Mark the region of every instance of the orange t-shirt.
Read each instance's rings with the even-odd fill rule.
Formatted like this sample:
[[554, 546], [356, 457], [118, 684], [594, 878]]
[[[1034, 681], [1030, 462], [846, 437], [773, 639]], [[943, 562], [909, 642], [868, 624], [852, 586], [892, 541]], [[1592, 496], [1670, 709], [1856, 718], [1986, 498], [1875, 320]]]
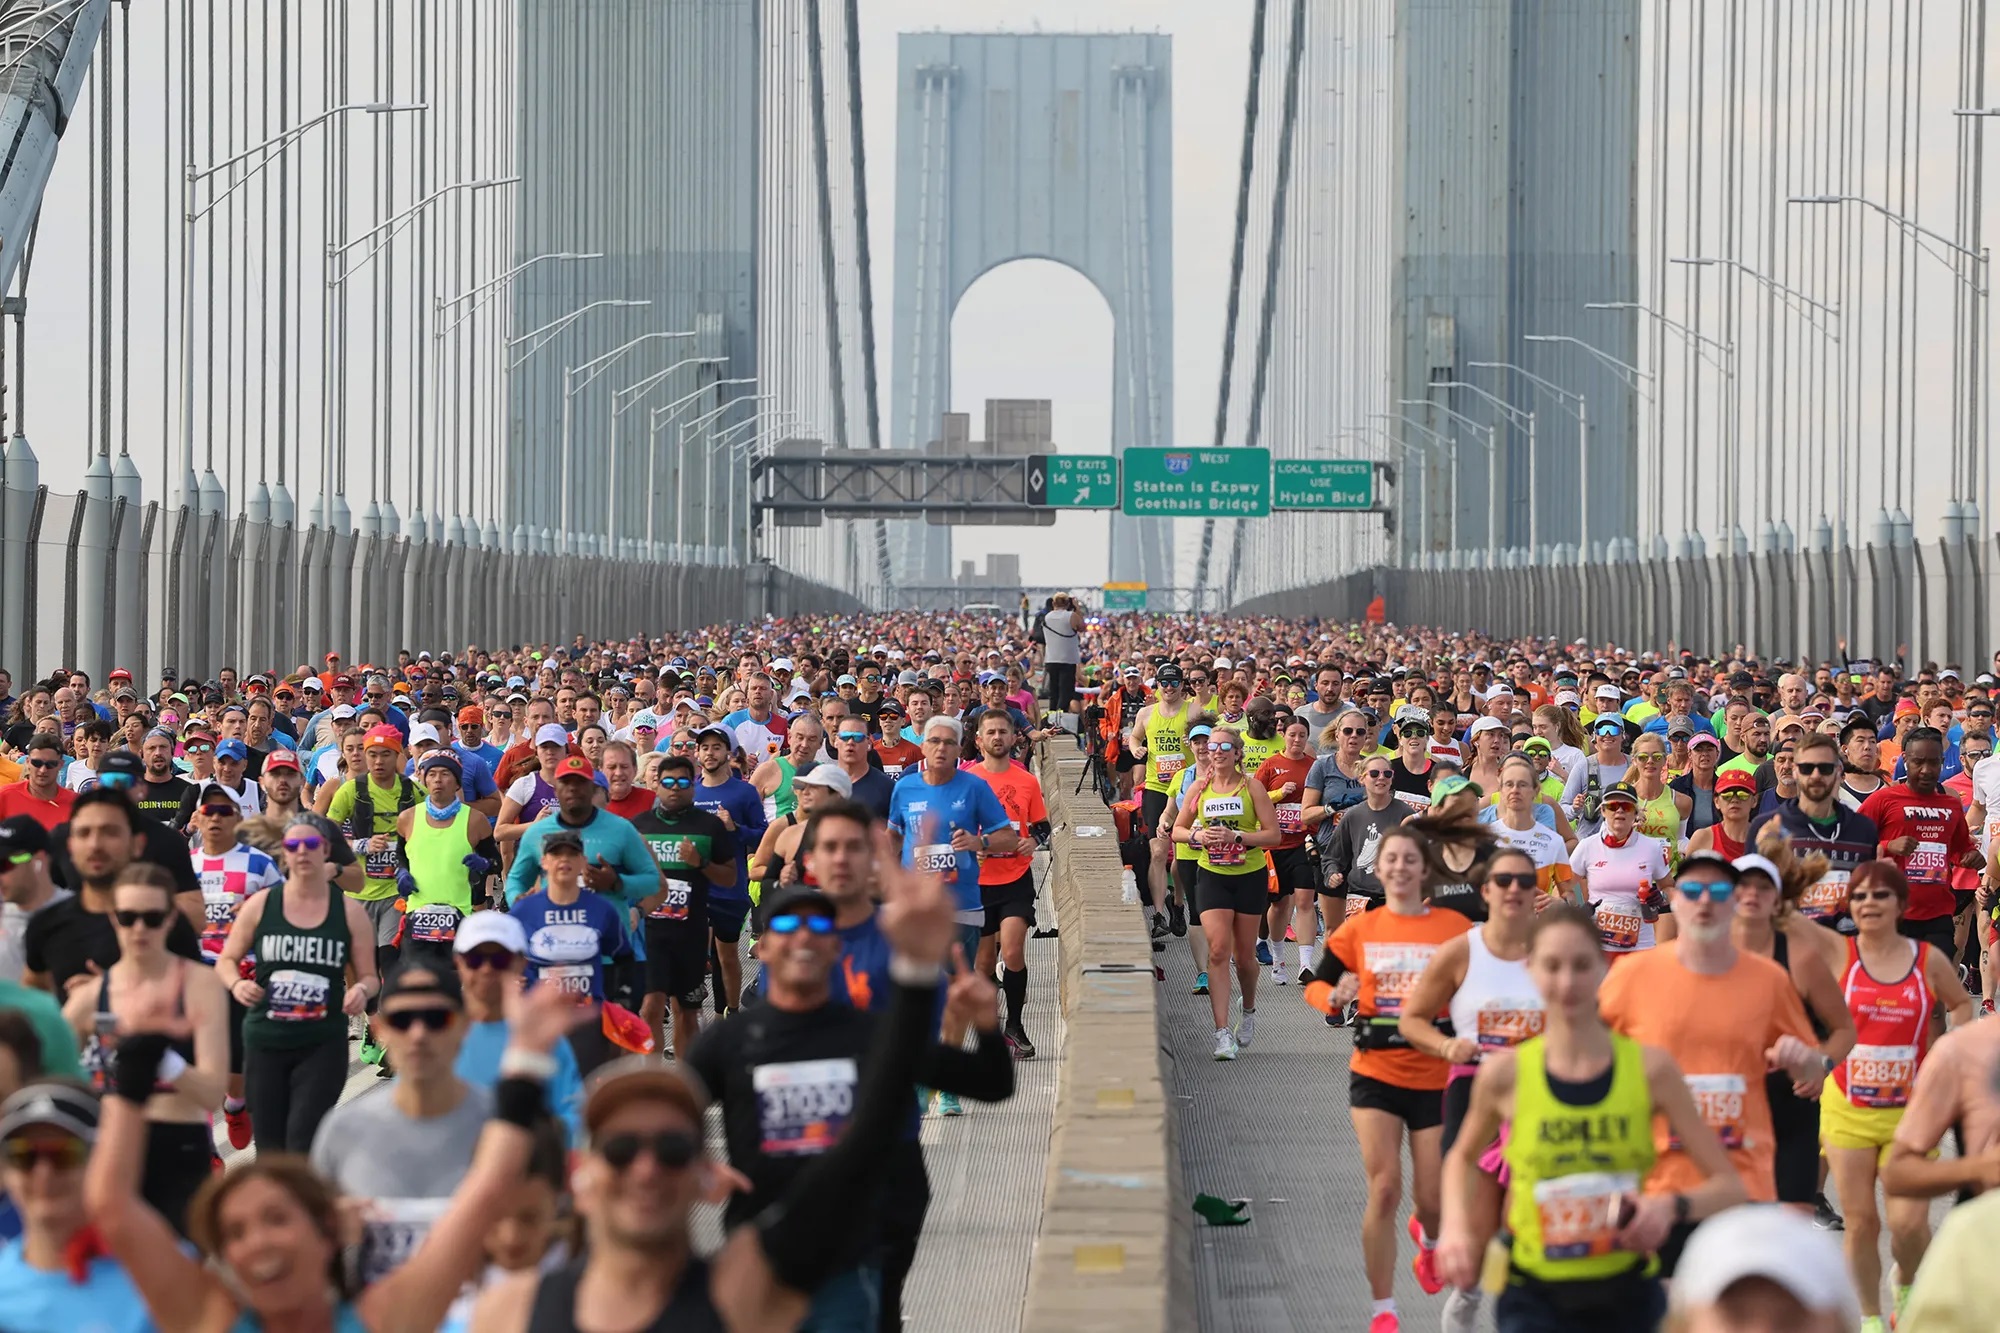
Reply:
[[[1403, 917], [1384, 907], [1347, 917], [1325, 946], [1346, 968], [1359, 974], [1358, 1016], [1398, 1015], [1404, 998], [1412, 992], [1439, 945], [1471, 929], [1472, 923], [1458, 912], [1426, 906], [1422, 913]], [[1408, 1047], [1353, 1051], [1349, 1067], [1355, 1073], [1407, 1089], [1441, 1091], [1446, 1085], [1450, 1069], [1443, 1060]]]
[[[1294, 848], [1304, 845], [1306, 833], [1302, 818], [1303, 803], [1306, 781], [1314, 761], [1312, 756], [1294, 760], [1281, 753], [1268, 758], [1256, 771], [1253, 779], [1269, 792], [1276, 807], [1279, 827], [1283, 835], [1279, 847]], [[1290, 797], [1276, 794], [1288, 782], [1296, 785]]]
[[1019, 836], [1018, 851], [1008, 855], [988, 854], [979, 857], [979, 882], [983, 885], [1001, 885], [1015, 882], [1030, 872], [1034, 848], [1031, 826], [1049, 820], [1039, 781], [1023, 767], [1010, 761], [1008, 767], [1000, 773], [989, 772], [982, 763], [971, 765], [966, 770], [985, 780], [993, 789]]
[[[1771, 960], [1740, 952], [1730, 971], [1717, 975], [1696, 974], [1679, 963], [1677, 940], [1648, 951], [1625, 955], [1603, 983], [1598, 996], [1602, 1017], [1616, 1032], [1670, 1052], [1684, 1074], [1707, 1123], [1716, 1130], [1752, 1202], [1775, 1202], [1775, 1142], [1765, 1087], [1766, 1051], [1783, 1034], [1816, 1043], [1802, 1003], [1789, 974]], [[1662, 1115], [1655, 1118], [1657, 1161], [1644, 1186], [1649, 1193], [1684, 1192], [1699, 1185], [1703, 1177], [1687, 1154], [1675, 1144]]]

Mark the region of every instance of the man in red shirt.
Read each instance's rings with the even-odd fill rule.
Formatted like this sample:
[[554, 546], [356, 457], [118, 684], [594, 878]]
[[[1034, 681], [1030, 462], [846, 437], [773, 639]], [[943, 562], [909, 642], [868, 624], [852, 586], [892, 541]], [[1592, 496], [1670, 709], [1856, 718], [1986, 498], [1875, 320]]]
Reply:
[[1903, 747], [1906, 781], [1878, 789], [1862, 803], [1860, 814], [1877, 822], [1880, 853], [1902, 867], [1910, 886], [1910, 896], [1900, 924], [1903, 935], [1933, 943], [1946, 956], [1955, 958], [1953, 917], [1959, 908], [1951, 886], [1953, 867], [1982, 868], [1985, 861], [1974, 844], [1961, 803], [1940, 784], [1944, 738], [1935, 728], [1919, 727], [1908, 732]]
[[39, 733], [30, 740], [24, 753], [25, 780], [0, 789], [0, 821], [20, 814], [32, 818], [48, 832], [67, 821], [77, 793], [64, 787], [60, 780], [62, 763], [61, 738], [51, 733]]

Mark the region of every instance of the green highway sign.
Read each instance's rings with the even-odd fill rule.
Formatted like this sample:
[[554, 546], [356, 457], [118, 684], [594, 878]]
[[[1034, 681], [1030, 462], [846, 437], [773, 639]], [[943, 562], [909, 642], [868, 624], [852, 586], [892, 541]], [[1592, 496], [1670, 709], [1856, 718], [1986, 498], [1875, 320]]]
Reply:
[[1107, 455], [1042, 455], [1027, 455], [1027, 503], [1033, 506], [1108, 509], [1117, 507], [1119, 470], [1117, 458]]
[[1274, 461], [1271, 509], [1279, 510], [1364, 511], [1374, 506], [1374, 463], [1367, 461], [1311, 459], [1279, 459]]
[[1271, 463], [1269, 451], [1263, 448], [1178, 449], [1129, 447], [1123, 453], [1123, 485], [1121, 511], [1129, 516], [1218, 518], [1267, 516], [1271, 511]]
[[1106, 583], [1102, 588], [1104, 599], [1103, 606], [1106, 611], [1142, 611], [1146, 610], [1147, 583]]

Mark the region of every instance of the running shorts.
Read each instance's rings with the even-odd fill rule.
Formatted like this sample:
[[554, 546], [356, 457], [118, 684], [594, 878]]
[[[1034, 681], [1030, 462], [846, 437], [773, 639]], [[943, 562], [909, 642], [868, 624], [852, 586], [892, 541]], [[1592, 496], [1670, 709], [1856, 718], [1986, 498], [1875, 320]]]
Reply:
[[1002, 920], [1012, 917], [1024, 920], [1031, 929], [1035, 924], [1035, 887], [1031, 870], [1024, 872], [1018, 879], [1002, 884], [980, 886], [981, 901], [987, 916], [981, 930], [982, 937], [998, 934]]
[[1179, 888], [1183, 903], [1192, 903], [1195, 895], [1197, 863], [1191, 859], [1177, 859], [1172, 862], [1173, 883]]
[[1384, 1112], [1402, 1120], [1411, 1133], [1440, 1127], [1443, 1120], [1442, 1091], [1409, 1089], [1350, 1071], [1350, 1108]]
[[1148, 839], [1155, 837], [1160, 820], [1168, 805], [1168, 794], [1145, 787], [1142, 791], [1140, 812], [1141, 830]]
[[707, 973], [707, 942], [703, 932], [682, 922], [658, 921], [648, 918], [644, 924], [647, 957], [645, 963], [645, 993], [665, 995], [691, 1005], [698, 1003]]
[[1840, 1090], [1830, 1074], [1823, 1084], [1819, 1107], [1820, 1142], [1831, 1148], [1878, 1150], [1878, 1165], [1887, 1160], [1895, 1131], [1906, 1108], [1867, 1108], [1854, 1106]]
[[396, 936], [403, 923], [403, 913], [397, 910], [397, 899], [393, 898], [360, 900], [366, 914], [374, 928], [376, 945], [381, 948], [396, 943]]
[[1222, 874], [1197, 865], [1195, 900], [1198, 914], [1225, 910], [1244, 915], [1261, 916], [1268, 906], [1267, 877], [1263, 870], [1237, 874]]
[[1903, 919], [1898, 922], [1899, 933], [1906, 937], [1932, 944], [1948, 959], [1956, 959], [1954, 918], [1948, 915], [1917, 920]]
[[742, 899], [718, 899], [711, 894], [708, 905], [709, 925], [717, 941], [733, 945], [739, 941], [745, 921], [750, 913], [751, 905], [747, 897]]
[[1281, 892], [1298, 890], [1313, 891], [1319, 888], [1317, 869], [1309, 846], [1271, 848], [1269, 853]]

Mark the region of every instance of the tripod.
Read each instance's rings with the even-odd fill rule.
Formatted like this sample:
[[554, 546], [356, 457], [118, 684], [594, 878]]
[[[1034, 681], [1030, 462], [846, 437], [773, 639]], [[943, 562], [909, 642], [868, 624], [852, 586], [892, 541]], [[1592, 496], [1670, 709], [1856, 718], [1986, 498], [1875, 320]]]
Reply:
[[1078, 795], [1084, 790], [1086, 785], [1094, 783], [1101, 800], [1108, 808], [1118, 800], [1117, 786], [1106, 753], [1105, 741], [1096, 724], [1097, 716], [1101, 716], [1102, 709], [1086, 709], [1080, 720], [1079, 734], [1087, 754], [1087, 761], [1075, 790]]

